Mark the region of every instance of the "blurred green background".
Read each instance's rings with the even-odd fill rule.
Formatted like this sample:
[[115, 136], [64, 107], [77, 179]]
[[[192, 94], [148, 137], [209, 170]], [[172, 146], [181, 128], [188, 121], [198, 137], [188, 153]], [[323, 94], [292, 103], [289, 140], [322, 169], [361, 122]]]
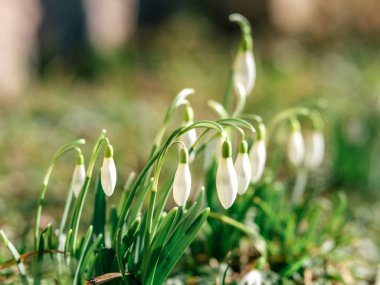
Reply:
[[[127, 175], [133, 170], [141, 170], [149, 153], [153, 138], [168, 105], [177, 92], [186, 87], [194, 88], [197, 92], [191, 99], [195, 112], [195, 119], [214, 118], [206, 103], [210, 99], [221, 101], [227, 86], [228, 73], [239, 41], [239, 29], [228, 22], [228, 14], [238, 12], [248, 17], [253, 25], [254, 50], [257, 66], [257, 80], [255, 88], [247, 103], [247, 110], [263, 116], [265, 121], [282, 109], [293, 106], [318, 106], [322, 109], [326, 125], [327, 153], [323, 168], [317, 175], [326, 193], [344, 190], [349, 196], [351, 221], [357, 221], [355, 228], [359, 235], [371, 237], [380, 246], [380, 221], [380, 134], [378, 125], [380, 121], [380, 21], [378, 16], [380, 5], [374, 1], [348, 1], [304, 0], [238, 1], [186, 1], [179, 3], [172, 1], [121, 1], [126, 7], [107, 5], [105, 1], [97, 0], [100, 10], [93, 7], [86, 1], [68, 1], [63, 4], [58, 1], [34, 1], [19, 15], [16, 9], [11, 7], [8, 21], [23, 22], [29, 12], [35, 14], [35, 27], [11, 30], [12, 25], [0, 25], [0, 37], [2, 41], [25, 35], [29, 48], [27, 52], [26, 42], [11, 41], [15, 46], [1, 44], [0, 114], [0, 227], [6, 229], [11, 239], [26, 231], [33, 223], [31, 215], [34, 211], [41, 181], [52, 155], [62, 144], [82, 136], [89, 144], [83, 149], [87, 155], [102, 128], [107, 129], [116, 154], [115, 161], [118, 168], [118, 185], [122, 186]], [[75, 158], [73, 154], [56, 167], [47, 195], [48, 203], [44, 209], [42, 223], [54, 222], [57, 215], [61, 213]], [[99, 20], [98, 26], [91, 21], [91, 16]], [[110, 24], [114, 25], [116, 37], [109, 36], [114, 30]], [[1, 60], [12, 56], [18, 60]], [[86, 209], [90, 217], [93, 209]], [[20, 0], [13, 5], [24, 5]]]

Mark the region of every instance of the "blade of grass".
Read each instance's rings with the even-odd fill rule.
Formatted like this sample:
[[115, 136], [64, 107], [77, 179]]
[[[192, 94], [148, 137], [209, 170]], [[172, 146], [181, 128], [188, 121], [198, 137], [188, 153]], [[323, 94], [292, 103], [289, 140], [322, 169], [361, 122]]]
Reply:
[[28, 285], [29, 284], [27, 278], [26, 270], [24, 265], [20, 259], [20, 255], [16, 248], [15, 247], [8, 239], [3, 230], [0, 230], [0, 237], [5, 247], [7, 247], [14, 259], [17, 265], [17, 266], [20, 276], [21, 283], [24, 285]]

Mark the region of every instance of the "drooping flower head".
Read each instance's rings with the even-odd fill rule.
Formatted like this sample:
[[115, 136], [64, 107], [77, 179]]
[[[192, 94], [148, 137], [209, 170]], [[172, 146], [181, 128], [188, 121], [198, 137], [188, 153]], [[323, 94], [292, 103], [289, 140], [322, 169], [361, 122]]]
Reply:
[[303, 138], [299, 122], [296, 120], [292, 120], [292, 128], [289, 138], [288, 136], [287, 149], [287, 156], [289, 161], [293, 166], [298, 167], [302, 164], [305, 156], [305, 147]]
[[266, 154], [267, 156], [265, 140], [264, 138], [260, 138], [254, 142], [250, 150], [249, 155], [250, 160], [251, 164], [251, 182], [253, 183], [257, 183], [261, 178], [264, 172], [266, 161]]
[[117, 175], [116, 170], [115, 164], [113, 158], [113, 150], [112, 145], [108, 144], [105, 151], [102, 168], [101, 169], [101, 184], [105, 194], [109, 197], [113, 194], [116, 184]]
[[245, 96], [249, 95], [252, 91], [255, 83], [256, 77], [256, 67], [255, 60], [253, 54], [253, 47], [251, 33], [251, 27], [247, 19], [241, 15], [237, 14], [233, 14], [229, 17], [231, 21], [238, 23], [241, 28], [242, 32], [242, 37], [241, 42], [233, 67], [233, 81], [235, 90], [237, 93], [241, 91], [237, 89], [241, 86], [244, 88]]
[[73, 172], [72, 179], [72, 184], [73, 192], [75, 197], [78, 197], [83, 185], [85, 181], [86, 171], [85, 172], [84, 162], [84, 158], [82, 154], [78, 154], [76, 165]]
[[235, 169], [232, 158], [232, 149], [230, 141], [227, 139], [222, 143], [221, 154], [221, 158], [220, 156], [216, 177], [216, 183], [217, 193], [222, 206], [226, 209], [230, 208], [235, 200], [237, 195], [238, 183], [237, 177]]
[[316, 169], [321, 165], [324, 157], [325, 147], [324, 135], [323, 135], [322, 131], [318, 130], [313, 130], [305, 136], [305, 156], [304, 163], [305, 167], [311, 170]]
[[174, 200], [179, 207], [185, 205], [189, 197], [191, 189], [191, 175], [189, 167], [189, 156], [186, 147], [180, 149], [179, 159], [179, 163], [175, 174], [173, 186], [173, 196]]
[[235, 161], [235, 168], [237, 176], [238, 182], [238, 194], [243, 194], [247, 191], [251, 178], [251, 166], [248, 154], [248, 146], [247, 142], [244, 140], [240, 142], [238, 154], [237, 157]]

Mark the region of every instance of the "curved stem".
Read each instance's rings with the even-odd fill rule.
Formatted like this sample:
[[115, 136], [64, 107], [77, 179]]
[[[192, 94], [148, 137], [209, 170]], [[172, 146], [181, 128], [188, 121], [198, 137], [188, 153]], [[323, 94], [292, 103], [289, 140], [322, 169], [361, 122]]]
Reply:
[[258, 141], [259, 140], [264, 139], [265, 141], [266, 133], [266, 127], [261, 117], [257, 115], [253, 114], [244, 114], [240, 116], [243, 119], [248, 119], [254, 121], [257, 125], [256, 132]]
[[[161, 149], [154, 154], [140, 174], [130, 192], [126, 202], [121, 212], [117, 227], [117, 229], [122, 227], [128, 216], [130, 211], [131, 204], [141, 184], [144, 180], [149, 171], [154, 164], [157, 163], [155, 171], [158, 174], [154, 177], [158, 177], [162, 163], [162, 158], [165, 154], [170, 145], [173, 140], [194, 128], [198, 128], [215, 129], [224, 136], [226, 136], [223, 127], [219, 124], [212, 121], [205, 120], [201, 121], [198, 121], [189, 125], [177, 128], [169, 137], [164, 145]], [[151, 188], [156, 190], [158, 181], [158, 178], [154, 178], [156, 180]]]
[[109, 142], [105, 135], [107, 131], [103, 129], [95, 144], [90, 158], [85, 180], [76, 202], [71, 223], [71, 228], [73, 231], [70, 243], [70, 252], [74, 253], [75, 249], [78, 232], [80, 220], [90, 183], [96, 158], [98, 157], [101, 150], [101, 148], [104, 143], [108, 144]]
[[238, 118], [228, 118], [226, 119], [218, 120], [217, 123], [223, 125], [233, 125], [241, 127], [246, 128], [254, 134], [256, 133], [256, 129], [248, 122], [242, 119]]
[[159, 129], [154, 140], [153, 150], [152, 151], [152, 156], [153, 154], [155, 149], [159, 148], [161, 144], [162, 140], [167, 128], [168, 123], [170, 120], [175, 110], [182, 105], [188, 105], [189, 103], [187, 99], [186, 98], [190, 95], [194, 93], [194, 90], [190, 88], [185, 88], [179, 92], [170, 105], [166, 113], [160, 128]]
[[275, 128], [279, 124], [285, 120], [289, 119], [289, 117], [300, 116], [310, 117], [311, 113], [311, 112], [308, 108], [302, 107], [296, 107], [288, 109], [282, 111], [272, 118], [268, 125], [268, 141]]
[[58, 150], [53, 157], [49, 166], [44, 176], [41, 188], [35, 215], [34, 236], [34, 247], [37, 252], [38, 248], [39, 231], [42, 208], [44, 200], [51, 174], [54, 168], [57, 161], [66, 153], [72, 150], [78, 150], [77, 146], [85, 143], [85, 139], [80, 139], [65, 145]]

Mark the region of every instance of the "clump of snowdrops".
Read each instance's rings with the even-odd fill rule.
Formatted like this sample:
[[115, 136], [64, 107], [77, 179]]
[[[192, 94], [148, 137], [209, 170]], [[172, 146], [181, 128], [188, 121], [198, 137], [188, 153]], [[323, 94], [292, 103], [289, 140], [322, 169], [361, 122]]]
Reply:
[[[161, 284], [177, 280], [188, 282], [190, 277], [202, 284], [202, 273], [210, 283], [262, 284], [265, 280], [306, 280], [314, 262], [323, 263], [325, 255], [336, 246], [344, 215], [344, 198], [341, 194], [341, 205], [332, 217], [334, 221], [326, 221], [327, 230], [318, 223], [324, 209], [310, 193], [305, 194], [307, 173], [315, 171], [322, 164], [324, 153], [323, 123], [318, 111], [302, 107], [291, 108], [278, 113], [265, 125], [262, 117], [244, 110], [246, 101], [253, 90], [256, 78], [256, 69], [250, 23], [242, 16], [234, 13], [229, 19], [238, 24], [242, 32], [241, 41], [231, 70], [230, 85], [227, 89], [224, 104], [210, 100], [209, 105], [219, 118], [215, 120], [195, 120], [189, 96], [194, 93], [194, 89], [183, 89], [171, 103], [154, 140], [148, 161], [140, 173], [130, 173], [123, 189], [116, 188], [117, 173], [112, 144], [103, 129], [94, 145], [89, 159], [83, 157], [84, 138], [62, 146], [53, 157], [43, 179], [35, 215], [33, 248], [27, 253], [20, 254], [1, 229], [0, 236], [13, 258], [2, 266], [3, 276], [10, 277], [4, 283], [10, 283], [17, 278], [21, 284], [40, 284], [44, 283], [69, 284]], [[40, 221], [50, 178], [56, 165], [64, 155], [76, 152], [76, 160], [60, 224], [40, 228]], [[285, 129], [287, 141], [274, 146], [284, 150], [290, 168], [299, 173], [302, 181], [293, 188], [277, 179], [278, 165], [284, 161], [271, 154], [269, 146], [278, 141], [276, 137], [278, 128]], [[92, 222], [85, 231], [81, 223], [83, 209], [90, 206], [86, 198], [89, 191], [95, 191], [94, 214]], [[161, 172], [165, 163], [165, 158], [170, 151], [178, 151], [177, 169], [162, 181]], [[192, 175], [192, 166], [204, 159], [203, 177], [197, 177], [196, 184]], [[184, 119], [174, 131], [169, 128], [175, 112], [184, 113]], [[112, 201], [114, 191], [122, 191], [119, 201]], [[171, 195], [177, 206], [169, 208], [168, 200]], [[103, 159], [99, 174], [96, 167], [99, 159]], [[107, 201], [118, 202], [117, 206], [107, 207]], [[12, 271], [13, 264], [19, 270], [16, 278]], [[217, 268], [215, 276], [204, 272], [212, 272], [211, 268]], [[314, 249], [327, 248], [322, 254]], [[267, 157], [275, 162], [268, 166]]]

